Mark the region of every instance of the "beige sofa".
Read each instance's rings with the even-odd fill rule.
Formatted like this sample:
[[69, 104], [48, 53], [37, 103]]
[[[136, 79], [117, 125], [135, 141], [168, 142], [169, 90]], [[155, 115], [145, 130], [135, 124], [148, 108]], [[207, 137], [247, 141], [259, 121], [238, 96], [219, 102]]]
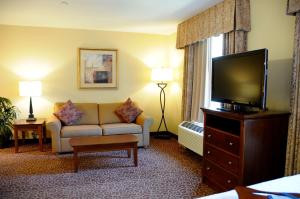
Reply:
[[[47, 131], [51, 133], [52, 143], [52, 151], [57, 153], [64, 152], [69, 152], [73, 150], [69, 143], [69, 139], [73, 137], [86, 136], [106, 136], [120, 134], [135, 134], [138, 138], [138, 146], [142, 146], [146, 147], [149, 146], [149, 129], [153, 122], [153, 119], [149, 117], [146, 117], [142, 114], [137, 117], [135, 123], [124, 123], [118, 118], [114, 112], [115, 109], [123, 103], [104, 103], [100, 104], [94, 103], [74, 103], [75, 106], [84, 113], [82, 117], [76, 125], [68, 126], [62, 125], [61, 121], [54, 116], [54, 115], [47, 119], [46, 126]], [[59, 110], [57, 109], [65, 103], [55, 103], [54, 107], [54, 111]]]

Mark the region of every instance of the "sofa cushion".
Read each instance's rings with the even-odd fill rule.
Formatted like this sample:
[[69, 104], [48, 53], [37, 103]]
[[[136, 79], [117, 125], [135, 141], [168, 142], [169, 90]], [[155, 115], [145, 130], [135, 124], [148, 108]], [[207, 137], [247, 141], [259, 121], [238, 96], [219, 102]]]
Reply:
[[77, 124], [78, 120], [83, 116], [83, 112], [78, 109], [69, 99], [65, 104], [64, 104], [55, 112], [53, 114], [66, 125], [73, 125]]
[[114, 123], [118, 123], [122, 122], [118, 116], [114, 113], [115, 109], [121, 105], [123, 103], [106, 103], [102, 104], [99, 104], [99, 123], [101, 124]]
[[[75, 123], [78, 124], [87, 124], [85, 125], [92, 124], [99, 124], [98, 113], [98, 104], [96, 103], [74, 103], [75, 107], [79, 109], [83, 114], [81, 118]], [[64, 103], [55, 103], [54, 110], [55, 108], [55, 111], [59, 109]]]
[[132, 123], [115, 123], [113, 124], [105, 124], [101, 125], [101, 127], [103, 131], [103, 135], [107, 135], [122, 134], [135, 134], [142, 133], [142, 127], [139, 125]]
[[83, 136], [98, 136], [102, 135], [102, 130], [100, 126], [96, 125], [78, 125], [74, 126], [63, 126], [61, 132], [61, 137], [64, 138], [76, 137]]
[[125, 122], [130, 123], [134, 121], [138, 115], [140, 115], [143, 111], [132, 102], [130, 98], [128, 98], [125, 102], [116, 109], [115, 112], [123, 122]]

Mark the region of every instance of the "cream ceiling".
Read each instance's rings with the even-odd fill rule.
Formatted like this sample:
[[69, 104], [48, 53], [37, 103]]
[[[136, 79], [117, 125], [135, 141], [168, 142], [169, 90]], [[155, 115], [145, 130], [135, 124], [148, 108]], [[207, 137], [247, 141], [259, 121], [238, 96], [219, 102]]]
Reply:
[[178, 23], [196, 14], [205, 9], [223, 0], [0, 0], [0, 24], [7, 25], [37, 26], [46, 27], [85, 29], [107, 30], [111, 31], [134, 32], [161, 34], [170, 34], [175, 32]]

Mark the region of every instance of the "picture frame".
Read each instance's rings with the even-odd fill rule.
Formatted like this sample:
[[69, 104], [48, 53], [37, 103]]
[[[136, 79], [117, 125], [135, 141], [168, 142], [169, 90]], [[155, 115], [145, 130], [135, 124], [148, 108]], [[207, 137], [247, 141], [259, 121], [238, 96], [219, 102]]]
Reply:
[[97, 49], [79, 48], [78, 53], [78, 80], [80, 88], [117, 88], [117, 49]]

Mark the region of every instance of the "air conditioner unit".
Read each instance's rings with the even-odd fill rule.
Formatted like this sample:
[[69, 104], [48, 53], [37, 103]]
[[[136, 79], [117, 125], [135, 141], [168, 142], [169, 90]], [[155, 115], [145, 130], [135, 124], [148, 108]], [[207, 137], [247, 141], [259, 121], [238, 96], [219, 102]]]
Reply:
[[203, 154], [203, 123], [193, 122], [183, 121], [182, 123], [178, 125], [178, 142], [185, 147], [189, 149], [202, 156]]

